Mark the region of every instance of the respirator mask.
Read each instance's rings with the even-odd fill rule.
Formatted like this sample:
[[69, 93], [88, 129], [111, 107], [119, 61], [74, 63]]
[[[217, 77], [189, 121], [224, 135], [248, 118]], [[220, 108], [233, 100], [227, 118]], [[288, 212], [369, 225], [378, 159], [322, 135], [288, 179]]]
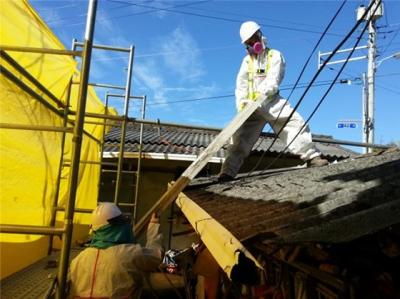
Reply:
[[264, 50], [265, 46], [264, 40], [262, 35], [261, 31], [257, 31], [250, 39], [246, 41], [245, 45], [247, 52], [251, 55], [257, 55], [261, 53]]

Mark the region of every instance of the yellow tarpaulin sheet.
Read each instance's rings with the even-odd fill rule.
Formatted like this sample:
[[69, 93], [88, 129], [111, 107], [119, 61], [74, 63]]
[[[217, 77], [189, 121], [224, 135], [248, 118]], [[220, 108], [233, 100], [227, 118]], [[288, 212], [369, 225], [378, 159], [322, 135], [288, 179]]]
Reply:
[[[62, 132], [29, 131], [0, 128], [0, 190], [1, 194], [0, 205], [0, 224], [37, 225], [49, 225], [52, 203], [56, 195], [57, 178], [62, 150]], [[12, 46], [57, 49], [66, 49], [32, 8], [27, 1], [0, 1], [0, 45], [5, 46]], [[63, 119], [31, 96], [11, 81], [1, 71], [0, 80], [0, 124], [20, 124], [32, 126], [41, 125], [59, 127], [63, 127]], [[79, 81], [76, 62], [71, 56], [62, 55], [5, 51], [17, 62], [53, 94], [65, 104], [67, 100], [69, 82], [74, 77], [74, 81]], [[94, 208], [96, 204], [100, 170], [100, 165], [81, 163], [79, 172], [76, 208]], [[98, 141], [102, 139], [103, 127], [99, 125], [86, 124], [84, 128], [92, 137], [84, 135], [82, 145], [81, 160], [92, 161], [100, 161], [100, 145]], [[68, 165], [63, 165], [62, 171], [58, 206], [64, 206], [67, 199], [68, 182], [70, 169]], [[104, 113], [105, 108], [96, 95], [93, 89], [89, 87], [86, 112]], [[38, 236], [32, 235], [0, 234], [0, 242], [28, 242], [36, 240]], [[1, 67], [11, 72], [37, 92], [39, 90], [31, 84], [15, 69], [1, 58]], [[63, 160], [70, 160], [72, 142], [70, 134], [66, 134], [66, 138]], [[76, 111], [78, 85], [74, 84], [71, 91], [71, 110]], [[87, 222], [88, 215], [76, 214], [75, 221], [79, 223]], [[40, 92], [49, 104], [57, 108], [57, 104]], [[63, 214], [59, 212], [57, 218], [62, 222]]]

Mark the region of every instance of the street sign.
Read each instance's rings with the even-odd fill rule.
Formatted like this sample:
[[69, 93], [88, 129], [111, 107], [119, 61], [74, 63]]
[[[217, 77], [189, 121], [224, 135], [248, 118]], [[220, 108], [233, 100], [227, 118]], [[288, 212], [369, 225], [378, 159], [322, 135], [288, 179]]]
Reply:
[[337, 123], [337, 128], [357, 128], [357, 123], [353, 122], [341, 122]]

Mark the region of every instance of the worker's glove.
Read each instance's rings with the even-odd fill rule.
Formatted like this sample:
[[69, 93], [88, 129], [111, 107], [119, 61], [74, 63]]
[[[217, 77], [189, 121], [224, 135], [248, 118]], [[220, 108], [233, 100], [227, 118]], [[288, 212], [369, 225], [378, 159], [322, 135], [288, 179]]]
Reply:
[[156, 224], [160, 223], [159, 217], [156, 213], [152, 213], [150, 221], [150, 223], [156, 223]]
[[[257, 101], [262, 97], [267, 97], [267, 96], [262, 94], [258, 94], [256, 98], [252, 99], [244, 99], [240, 101], [239, 106], [238, 108], [239, 112], [243, 111], [246, 106], [250, 103], [255, 102], [253, 101]], [[260, 107], [263, 105], [258, 106]]]
[[244, 110], [244, 109], [247, 105], [248, 104], [252, 102], [252, 100], [247, 100], [247, 99], [245, 100], [241, 100], [239, 104], [238, 111], [240, 112]]

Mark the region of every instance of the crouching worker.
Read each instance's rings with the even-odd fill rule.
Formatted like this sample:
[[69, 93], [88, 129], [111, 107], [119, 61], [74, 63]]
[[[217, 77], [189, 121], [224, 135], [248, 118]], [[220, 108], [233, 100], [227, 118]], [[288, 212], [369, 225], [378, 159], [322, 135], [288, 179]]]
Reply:
[[131, 225], [122, 214], [119, 208], [114, 203], [102, 203], [93, 211], [92, 215], [91, 228], [93, 232], [93, 237], [89, 247], [84, 250], [71, 262], [69, 275], [70, 283], [70, 298], [139, 298], [143, 288], [144, 278], [147, 273], [158, 269], [162, 256], [161, 235], [159, 232], [159, 220], [153, 215], [147, 230], [147, 243], [145, 247], [135, 243]]

